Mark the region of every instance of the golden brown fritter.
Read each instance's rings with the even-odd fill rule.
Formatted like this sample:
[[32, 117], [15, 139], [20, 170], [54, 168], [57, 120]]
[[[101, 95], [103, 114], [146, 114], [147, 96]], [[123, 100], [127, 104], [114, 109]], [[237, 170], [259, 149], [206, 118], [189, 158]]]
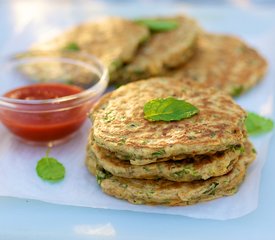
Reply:
[[[113, 152], [120, 158], [130, 160], [142, 160], [144, 164], [149, 163], [156, 159], [167, 158], [183, 154], [189, 155], [210, 154], [219, 151], [223, 151], [233, 146], [242, 144], [246, 138], [246, 133], [244, 130], [244, 121], [247, 113], [238, 105], [234, 102], [232, 98], [225, 93], [212, 88], [205, 88], [193, 82], [180, 82], [174, 79], [162, 78], [155, 78], [153, 79], [134, 82], [126, 85], [108, 94], [99, 101], [90, 115], [93, 122], [93, 134], [96, 144]], [[190, 118], [177, 121], [165, 122], [163, 121], [151, 122], [144, 118], [143, 108], [145, 103], [153, 99], [160, 98], [165, 98], [170, 96], [185, 100], [198, 108], [200, 112], [196, 115]]]
[[167, 76], [177, 77], [181, 81], [186, 79], [190, 79], [203, 84], [207, 87], [215, 87], [224, 91], [233, 96], [238, 96], [258, 83], [262, 79], [266, 72], [267, 68], [267, 62], [257, 51], [250, 47], [238, 38], [233, 36], [204, 33], [199, 35], [197, 49], [193, 57], [185, 65], [166, 73]]
[[[91, 166], [94, 162], [94, 170], [96, 163], [110, 173], [115, 176], [127, 178], [146, 179], [159, 179], [161, 178], [173, 181], [182, 182], [188, 182], [201, 179], [205, 180], [211, 177], [224, 175], [230, 171], [238, 160], [241, 154], [241, 147], [235, 149], [231, 149], [211, 155], [197, 155], [187, 159], [174, 161], [172, 160], [156, 163], [152, 163], [144, 166], [132, 165], [130, 161], [118, 159], [113, 153], [98, 146], [94, 143], [88, 144], [87, 151], [87, 165]], [[96, 159], [96, 162], [92, 159]]]
[[180, 16], [172, 18], [160, 18], [160, 19], [176, 21], [180, 24], [176, 29], [169, 31], [154, 33], [149, 38], [138, 51], [133, 59], [129, 64], [122, 68], [111, 76], [111, 82], [115, 82], [121, 84], [162, 74], [167, 69], [176, 67], [188, 61], [193, 54], [197, 44], [197, 38], [200, 30], [196, 22], [193, 20], [183, 16]]
[[76, 45], [81, 51], [94, 55], [100, 59], [108, 68], [112, 73], [124, 63], [130, 61], [133, 57], [139, 44], [149, 37], [149, 30], [144, 26], [137, 24], [132, 21], [116, 17], [109, 17], [101, 20], [83, 23], [67, 31], [60, 34], [60, 35], [53, 39], [44, 43], [36, 44], [33, 48], [33, 50], [63, 50], [68, 48], [72, 44]]

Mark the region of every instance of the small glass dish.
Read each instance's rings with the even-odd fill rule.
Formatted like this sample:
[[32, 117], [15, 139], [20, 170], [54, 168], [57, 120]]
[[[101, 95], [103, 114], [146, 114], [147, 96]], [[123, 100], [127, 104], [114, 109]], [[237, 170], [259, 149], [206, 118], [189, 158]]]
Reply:
[[[27, 52], [14, 55], [0, 65], [0, 120], [14, 135], [30, 143], [35, 143], [53, 145], [63, 142], [79, 129], [86, 119], [89, 111], [92, 106], [106, 89], [108, 84], [108, 71], [96, 57], [82, 52], [73, 52], [67, 51], [59, 52], [55, 51], [49, 52], [37, 51], [39, 52]], [[79, 89], [78, 91], [65, 95], [39, 99], [30, 97], [18, 98], [12, 96], [13, 91], [22, 93], [34, 89], [32, 94], [40, 94], [40, 87], [46, 91], [51, 91], [51, 87], [57, 92], [66, 89], [74, 90]]]

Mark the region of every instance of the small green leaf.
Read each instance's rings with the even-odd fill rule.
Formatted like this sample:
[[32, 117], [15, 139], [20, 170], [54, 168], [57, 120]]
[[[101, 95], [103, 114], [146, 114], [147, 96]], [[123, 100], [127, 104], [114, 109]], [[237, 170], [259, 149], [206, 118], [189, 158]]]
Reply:
[[62, 49], [65, 49], [63, 50], [70, 51], [79, 51], [80, 49], [80, 47], [74, 42], [72, 42], [70, 43]]
[[233, 97], [237, 97], [241, 95], [244, 91], [245, 90], [243, 86], [237, 86], [233, 88], [231, 92], [231, 94]]
[[198, 108], [197, 108], [191, 104], [183, 100], [176, 99], [172, 97], [170, 97], [163, 99], [161, 98], [152, 100], [148, 102], [144, 105], [144, 114], [145, 114], [144, 118], [150, 121], [176, 121], [191, 117], [199, 112]]
[[155, 32], [170, 31], [175, 29], [178, 28], [179, 24], [177, 21], [173, 20], [169, 20], [153, 19], [139, 19], [135, 21], [136, 23], [144, 25], [152, 31]]
[[50, 157], [49, 158], [47, 153], [46, 156], [40, 159], [37, 164], [36, 169], [38, 176], [44, 180], [52, 182], [57, 182], [63, 179], [65, 175], [65, 169], [63, 165], [54, 158]]
[[272, 120], [267, 118], [265, 118], [257, 114], [252, 112], [248, 112], [248, 115], [246, 119], [245, 124], [247, 131], [249, 135], [258, 135], [264, 133], [266, 133], [272, 131], [274, 124]]

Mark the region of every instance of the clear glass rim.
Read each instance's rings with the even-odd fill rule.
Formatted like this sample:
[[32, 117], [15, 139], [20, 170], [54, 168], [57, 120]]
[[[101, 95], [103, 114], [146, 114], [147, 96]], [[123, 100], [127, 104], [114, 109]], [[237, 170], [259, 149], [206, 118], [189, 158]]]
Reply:
[[65, 57], [55, 56], [40, 56], [38, 55], [44, 52], [47, 53], [56, 53], [56, 51], [31, 51], [27, 52], [23, 52], [17, 53], [8, 57], [4, 64], [11, 64], [19, 61], [18, 56], [23, 55], [21, 56], [27, 55], [27, 57], [24, 57], [20, 60], [35, 59], [50, 59], [55, 60], [62, 59], [66, 59], [70, 61], [70, 63], [78, 63], [78, 65], [83, 64], [87, 66], [89, 65], [95, 67], [99, 72], [99, 80], [96, 84], [85, 90], [79, 93], [71, 95], [53, 99], [39, 100], [28, 100], [16, 99], [0, 96], [0, 107], [10, 109], [15, 109], [21, 106], [26, 106], [30, 109], [31, 106], [37, 106], [58, 104], [62, 103], [71, 102], [78, 104], [81, 102], [86, 101], [91, 98], [95, 97], [103, 92], [106, 88], [108, 84], [109, 79], [108, 74], [108, 70], [98, 58], [93, 55], [81, 52], [64, 51], [60, 53], [67, 54], [75, 54], [84, 57], [93, 62], [93, 64], [88, 63], [82, 60], [77, 60], [64, 56]]

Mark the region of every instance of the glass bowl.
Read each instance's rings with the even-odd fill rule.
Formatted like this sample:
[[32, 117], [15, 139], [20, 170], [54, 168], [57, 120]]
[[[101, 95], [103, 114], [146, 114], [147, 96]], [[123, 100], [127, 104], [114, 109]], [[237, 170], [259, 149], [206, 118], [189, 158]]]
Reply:
[[[106, 89], [108, 82], [108, 71], [96, 57], [82, 52], [41, 52], [27, 52], [14, 55], [1, 64], [0, 73], [0, 119], [4, 126], [17, 137], [31, 143], [44, 143], [52, 145], [62, 142], [67, 139], [78, 130], [87, 118], [87, 114], [92, 106]], [[18, 90], [22, 92], [24, 88], [34, 88], [36, 93], [40, 91], [39, 87], [45, 88], [48, 84], [57, 91], [60, 87], [80, 90], [72, 94], [59, 97], [38, 100], [30, 98], [19, 99], [10, 97], [14, 89]]]

